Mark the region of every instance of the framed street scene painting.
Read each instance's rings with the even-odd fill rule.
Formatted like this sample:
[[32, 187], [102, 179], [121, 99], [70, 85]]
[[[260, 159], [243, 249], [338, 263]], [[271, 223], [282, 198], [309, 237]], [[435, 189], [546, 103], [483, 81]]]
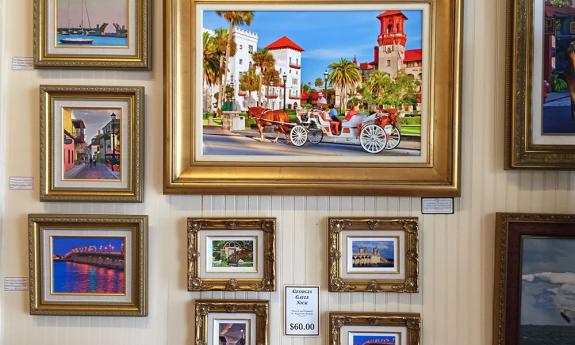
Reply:
[[374, 345], [378, 344], [393, 345], [420, 345], [420, 338], [421, 320], [419, 314], [411, 313], [357, 313], [333, 312], [329, 314], [330, 331], [329, 332], [329, 345]]
[[119, 87], [41, 86], [40, 91], [41, 115], [41, 186], [40, 197], [42, 201], [95, 201], [142, 202], [144, 191], [143, 167], [144, 131], [144, 88], [136, 87]]
[[151, 69], [151, 0], [34, 0], [34, 60], [36, 68], [92, 68], [115, 69]]
[[38, 315], [121, 316], [147, 316], [147, 216], [89, 215], [62, 215], [34, 214], [29, 216], [30, 276], [30, 313]]
[[494, 323], [494, 345], [525, 345], [540, 344], [555, 345], [574, 344], [575, 334], [575, 215], [527, 214], [516, 214], [503, 213], [497, 214], [495, 272]]
[[329, 291], [334, 292], [418, 292], [418, 218], [329, 218]]
[[276, 222], [275, 218], [188, 218], [188, 291], [275, 291], [275, 234]]
[[197, 300], [195, 303], [195, 335], [196, 337], [195, 344], [220, 344], [269, 345], [269, 303], [265, 301], [235, 300]]
[[551, 169], [575, 169], [575, 39], [575, 3], [571, 0], [508, 0], [511, 17], [509, 21], [507, 44], [507, 61], [506, 152], [506, 168]]
[[459, 194], [459, 112], [461, 7], [460, 0], [395, 2], [367, 0], [306, 1], [268, 0], [251, 3], [235, 0], [223, 3], [204, 0], [165, 0], [166, 151], [164, 193], [287, 194], [356, 195], [429, 195], [454, 196]]

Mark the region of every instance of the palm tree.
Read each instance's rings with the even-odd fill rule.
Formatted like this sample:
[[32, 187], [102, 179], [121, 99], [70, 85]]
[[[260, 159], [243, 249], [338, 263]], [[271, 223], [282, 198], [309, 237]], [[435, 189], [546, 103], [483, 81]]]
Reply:
[[217, 84], [220, 76], [220, 57], [217, 49], [215, 37], [208, 32], [203, 32], [203, 81], [206, 94], [205, 97], [205, 102], [204, 106], [207, 106], [211, 104], [212, 95], [211, 94], [212, 86]]
[[316, 87], [320, 88], [324, 86], [324, 81], [320, 78], [316, 78], [314, 84]]
[[379, 105], [391, 104], [390, 102], [396, 93], [396, 86], [389, 74], [379, 71], [374, 71], [365, 81], [361, 89], [362, 95], [365, 100], [372, 104]]
[[230, 57], [233, 56], [232, 51], [233, 32], [236, 25], [250, 25], [254, 15], [254, 12], [250, 11], [216, 11], [217, 14], [222, 17], [229, 22], [228, 39], [225, 54], [225, 59], [223, 65], [223, 81], [220, 87], [219, 103], [220, 107], [220, 113], [222, 108], [222, 102], [224, 90], [224, 86], [226, 82], [227, 78], [228, 62]]
[[[275, 68], [275, 59], [267, 49], [264, 48], [252, 53], [252, 59], [254, 66], [260, 70], [260, 75], [263, 76], [271, 69]], [[258, 105], [262, 105], [261, 87], [262, 89], [263, 78], [260, 78], [260, 82], [258, 92]]]
[[248, 92], [248, 100], [251, 100], [251, 91], [261, 91], [261, 85], [262, 81], [261, 80], [262, 78], [256, 73], [255, 68], [250, 68], [248, 71], [242, 74], [239, 81], [240, 83], [240, 90]]
[[328, 80], [331, 85], [340, 89], [340, 107], [343, 111], [346, 107], [347, 93], [353, 90], [357, 84], [361, 81], [361, 73], [359, 67], [351, 61], [347, 59], [340, 59], [340, 60], [329, 65], [330, 71], [328, 75]]
[[266, 93], [265, 91], [266, 97], [269, 93], [269, 87], [273, 85], [276, 86], [280, 86], [281, 80], [280, 76], [278, 71], [272, 68], [273, 69], [268, 69], [262, 78], [263, 82], [263, 83], [266, 87]]
[[[212, 46], [213, 54], [212, 58], [217, 61], [218, 68], [214, 73], [215, 82], [212, 85], [218, 85], [219, 90], [216, 94], [218, 99], [218, 108], [222, 108], [222, 98], [219, 97], [222, 93], [222, 86], [225, 84], [222, 80], [224, 69], [225, 56], [229, 38], [228, 31], [229, 30], [220, 28], [215, 30], [215, 34], [208, 40], [208, 47]], [[237, 46], [232, 34], [232, 42], [230, 51], [232, 55], [235, 55]], [[206, 73], [206, 53], [204, 50], [204, 74]], [[204, 40], [204, 49], [206, 48], [206, 40]]]

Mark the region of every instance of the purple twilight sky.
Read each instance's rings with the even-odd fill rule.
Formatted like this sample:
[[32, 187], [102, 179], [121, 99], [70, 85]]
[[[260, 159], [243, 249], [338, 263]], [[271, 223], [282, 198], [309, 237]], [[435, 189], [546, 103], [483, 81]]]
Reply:
[[[106, 31], [114, 30], [112, 24], [117, 23], [121, 26], [123, 25], [128, 26], [128, 0], [56, 0], [58, 8], [58, 27], [76, 27], [80, 25], [82, 16], [82, 5], [85, 1], [86, 8], [84, 11], [84, 28], [90, 25], [95, 28], [97, 24], [109, 23], [109, 27]], [[88, 21], [89, 16], [90, 23]]]

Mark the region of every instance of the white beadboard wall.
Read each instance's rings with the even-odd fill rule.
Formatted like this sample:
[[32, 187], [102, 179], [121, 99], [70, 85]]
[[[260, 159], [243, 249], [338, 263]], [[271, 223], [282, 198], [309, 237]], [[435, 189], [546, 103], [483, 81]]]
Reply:
[[[385, 311], [421, 312], [423, 319], [422, 345], [491, 345], [492, 325], [492, 306], [494, 215], [496, 211], [547, 212], [575, 212], [575, 173], [554, 171], [544, 172], [507, 172], [503, 170], [504, 37], [505, 21], [505, 3], [500, 0], [467, 0], [465, 6], [463, 109], [462, 198], [456, 200], [456, 215], [420, 215], [420, 198], [249, 196], [167, 196], [162, 194], [162, 6], [160, 0], [154, 1], [154, 72], [74, 71], [11, 71], [10, 60], [13, 56], [32, 56], [32, 0], [0, 0], [0, 43], [2, 58], [0, 76], [0, 164], [0, 196], [1, 238], [1, 275], [11, 277], [28, 276], [28, 262], [26, 217], [28, 213], [111, 213], [146, 214], [150, 216], [149, 274], [149, 316], [144, 318], [64, 317], [33, 317], [28, 314], [28, 294], [24, 292], [0, 292], [0, 338], [3, 345], [187, 345], [193, 343], [193, 300], [201, 298], [269, 299], [271, 303], [270, 345], [327, 345], [327, 311]], [[40, 203], [38, 196], [39, 154], [38, 88], [40, 84], [134, 85], [146, 87], [147, 130], [146, 151], [146, 196], [143, 204]], [[272, 216], [278, 218], [278, 287], [288, 284], [321, 284], [322, 333], [320, 337], [309, 338], [282, 337], [282, 293], [190, 293], [186, 291], [186, 216]], [[421, 227], [421, 292], [417, 294], [327, 293], [327, 237], [326, 220], [328, 216], [419, 216]], [[34, 176], [34, 191], [6, 191], [7, 176]]]

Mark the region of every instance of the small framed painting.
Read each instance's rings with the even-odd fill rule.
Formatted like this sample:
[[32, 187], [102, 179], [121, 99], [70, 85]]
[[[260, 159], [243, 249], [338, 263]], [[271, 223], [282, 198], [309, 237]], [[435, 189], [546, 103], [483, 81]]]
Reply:
[[373, 219], [357, 218], [329, 218], [329, 291], [336, 292], [358, 292], [362, 291], [381, 292], [418, 292], [418, 218], [377, 218]]
[[41, 124], [40, 128], [41, 146], [41, 184], [40, 195], [41, 201], [93, 201], [142, 202], [144, 183], [143, 177], [144, 121], [144, 88], [136, 87], [92, 87], [70, 86], [40, 86], [41, 104]]
[[411, 313], [402, 314], [380, 313], [338, 313], [329, 313], [330, 326], [329, 341], [329, 345], [369, 345], [373, 344], [398, 345], [419, 345], [420, 337], [420, 315]]
[[55, 68], [59, 67], [72, 68], [133, 69], [151, 69], [151, 0], [34, 0], [34, 60], [36, 68]]
[[268, 344], [268, 324], [269, 306], [267, 301], [233, 300], [234, 301], [212, 300], [199, 300], [195, 302], [196, 318], [196, 337], [195, 344], [217, 344], [224, 345], [228, 344], [249, 345], [264, 345]]
[[188, 291], [275, 291], [275, 218], [226, 218], [222, 219], [210, 218], [188, 218], [188, 225]]
[[511, 169], [575, 169], [575, 42], [573, 38], [575, 33], [575, 3], [571, 0], [507, 0], [509, 17], [507, 34], [506, 97], [506, 168]]
[[558, 345], [573, 344], [575, 334], [575, 215], [527, 214], [499, 213], [497, 217], [496, 237], [494, 318], [495, 322], [493, 345], [528, 345], [535, 344]]
[[114, 316], [147, 316], [147, 216], [89, 215], [59, 215], [33, 214], [29, 216], [30, 274], [30, 313], [40, 315], [68, 315], [91, 316], [103, 315]]

